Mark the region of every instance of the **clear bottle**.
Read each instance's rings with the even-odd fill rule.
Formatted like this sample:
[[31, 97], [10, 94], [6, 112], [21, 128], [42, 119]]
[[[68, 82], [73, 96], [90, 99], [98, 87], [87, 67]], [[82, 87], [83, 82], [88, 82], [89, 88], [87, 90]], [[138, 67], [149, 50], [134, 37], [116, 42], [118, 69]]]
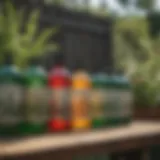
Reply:
[[23, 117], [22, 112], [23, 108], [23, 99], [24, 93], [23, 95], [24, 90], [23, 85], [23, 75], [21, 71], [12, 63], [12, 58], [10, 53], [6, 58], [5, 60], [5, 64], [0, 68], [0, 134], [5, 135], [5, 136], [8, 135], [19, 134], [19, 127], [22, 121]]
[[47, 87], [47, 74], [43, 68], [43, 67], [39, 65], [36, 59], [32, 59], [34, 60], [31, 60], [30, 66], [26, 69], [24, 73], [25, 88], [25, 118], [24, 122], [21, 126], [21, 132], [25, 134], [29, 134], [40, 133], [46, 132], [47, 130], [46, 125], [47, 127], [47, 123], [49, 116], [49, 103], [50, 95], [49, 90]]

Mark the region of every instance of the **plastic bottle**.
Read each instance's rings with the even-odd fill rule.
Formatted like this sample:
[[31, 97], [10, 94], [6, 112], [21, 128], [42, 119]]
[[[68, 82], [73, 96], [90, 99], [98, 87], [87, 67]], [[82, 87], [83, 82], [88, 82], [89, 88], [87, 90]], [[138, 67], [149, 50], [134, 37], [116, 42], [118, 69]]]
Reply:
[[0, 68], [0, 134], [3, 135], [9, 135], [18, 134], [19, 132], [19, 125], [20, 125], [22, 121], [22, 117], [23, 97], [23, 76], [19, 69], [12, 63], [12, 59], [11, 55], [8, 55], [5, 60], [5, 65]]
[[112, 75], [109, 75], [106, 80], [106, 95], [105, 93], [106, 99], [105, 97], [106, 101], [105, 100], [106, 106], [105, 111], [106, 117], [106, 126], [116, 126], [119, 122], [119, 96], [117, 90], [118, 84], [117, 77]]
[[106, 105], [105, 102], [105, 84], [106, 78], [105, 74], [97, 74], [92, 77], [92, 82], [93, 88], [91, 96], [91, 105], [92, 121], [92, 127], [95, 128], [100, 128], [105, 126], [105, 113], [104, 115], [105, 105]]
[[126, 76], [121, 75], [120, 79], [121, 77], [119, 92], [120, 97], [121, 113], [120, 115], [121, 119], [121, 124], [129, 124], [127, 123], [131, 122], [132, 118], [132, 113], [133, 97], [131, 85], [129, 81]]
[[128, 80], [123, 76], [118, 74], [116, 75], [111, 75], [108, 82], [107, 83], [107, 104], [107, 112], [108, 121], [107, 125], [111, 126], [115, 126], [123, 124], [129, 121], [129, 120], [131, 116], [131, 110], [132, 96], [130, 86]]
[[25, 74], [25, 85], [26, 89], [25, 96], [25, 118], [24, 122], [21, 127], [21, 132], [23, 132], [25, 134], [41, 133], [46, 131], [47, 122], [49, 117], [49, 103], [50, 95], [49, 91], [47, 87], [47, 75], [44, 69], [38, 64], [36, 59], [32, 59], [30, 65], [25, 71], [24, 76]]
[[77, 72], [74, 73], [72, 77], [72, 94], [71, 98], [72, 112], [72, 126], [73, 130], [85, 130], [90, 128], [91, 126], [90, 108], [90, 100], [89, 100], [91, 85], [91, 79], [89, 75], [82, 69], [78, 69]]
[[56, 62], [54, 67], [51, 70], [48, 77], [48, 82], [50, 89], [51, 87], [52, 93], [51, 108], [52, 116], [49, 122], [49, 130], [52, 132], [56, 132], [69, 130], [71, 126], [70, 121], [70, 106], [69, 99], [70, 95], [71, 79], [71, 75], [68, 69], [64, 66], [63, 61], [63, 57], [59, 56], [57, 56]]

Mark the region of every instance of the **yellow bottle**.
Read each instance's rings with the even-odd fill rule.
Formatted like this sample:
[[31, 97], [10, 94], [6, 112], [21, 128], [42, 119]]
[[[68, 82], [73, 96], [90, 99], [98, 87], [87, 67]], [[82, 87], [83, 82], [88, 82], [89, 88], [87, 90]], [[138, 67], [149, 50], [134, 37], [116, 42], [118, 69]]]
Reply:
[[90, 115], [90, 106], [89, 97], [91, 86], [91, 80], [88, 74], [84, 71], [79, 71], [74, 74], [73, 73], [72, 80], [72, 94], [71, 98], [72, 114], [72, 126], [73, 130], [83, 130], [87, 129], [91, 127], [91, 119], [89, 113]]

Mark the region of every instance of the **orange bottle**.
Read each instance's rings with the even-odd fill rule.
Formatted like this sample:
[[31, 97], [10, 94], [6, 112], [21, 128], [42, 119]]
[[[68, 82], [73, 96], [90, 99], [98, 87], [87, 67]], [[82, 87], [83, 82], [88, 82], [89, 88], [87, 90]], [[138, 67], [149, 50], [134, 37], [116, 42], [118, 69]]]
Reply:
[[73, 130], [82, 130], [90, 128], [91, 124], [91, 119], [89, 113], [90, 115], [90, 108], [89, 95], [91, 87], [91, 80], [89, 76], [85, 71], [79, 70], [79, 71], [74, 74], [73, 73], [72, 80], [72, 93], [71, 98], [72, 116], [72, 126]]

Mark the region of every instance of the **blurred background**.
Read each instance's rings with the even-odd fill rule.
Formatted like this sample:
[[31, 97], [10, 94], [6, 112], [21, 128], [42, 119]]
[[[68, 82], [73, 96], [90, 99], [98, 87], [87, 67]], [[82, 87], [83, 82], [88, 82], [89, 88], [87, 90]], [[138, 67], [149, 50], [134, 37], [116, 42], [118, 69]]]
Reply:
[[[11, 52], [16, 65], [22, 67], [26, 66], [32, 57], [37, 57], [39, 62], [48, 70], [53, 66], [55, 59], [55, 55], [59, 53], [63, 55], [65, 65], [72, 71], [79, 65], [86, 69], [89, 73], [104, 72], [120, 72], [127, 76], [133, 83], [135, 96], [135, 106], [142, 108], [156, 107], [159, 105], [160, 97], [159, 93], [160, 89], [160, 36], [160, 24], [159, 20], [160, 16], [160, 0], [94, 0], [27, 0], [23, 1], [19, 0], [11, 0], [12, 5], [9, 3], [3, 4], [8, 1], [1, 0], [0, 33], [0, 56], [1, 64], [3, 64], [3, 60], [6, 53]], [[136, 113], [138, 117], [141, 112], [140, 112]], [[156, 118], [155, 114], [152, 118]]]
[[[6, 57], [11, 57], [14, 63], [21, 68], [24, 68], [29, 65], [32, 58], [36, 58], [39, 63], [47, 70], [49, 71], [55, 63], [55, 55], [60, 54], [63, 58], [65, 66], [71, 71], [74, 71], [79, 65], [91, 74], [102, 72], [118, 74], [120, 73], [126, 76], [130, 81], [132, 85], [134, 101], [134, 108], [133, 119], [153, 120], [160, 121], [160, 0], [9, 0], [0, 0], [0, 65], [4, 66]], [[160, 149], [154, 149], [155, 155], [159, 156], [156, 151]]]

